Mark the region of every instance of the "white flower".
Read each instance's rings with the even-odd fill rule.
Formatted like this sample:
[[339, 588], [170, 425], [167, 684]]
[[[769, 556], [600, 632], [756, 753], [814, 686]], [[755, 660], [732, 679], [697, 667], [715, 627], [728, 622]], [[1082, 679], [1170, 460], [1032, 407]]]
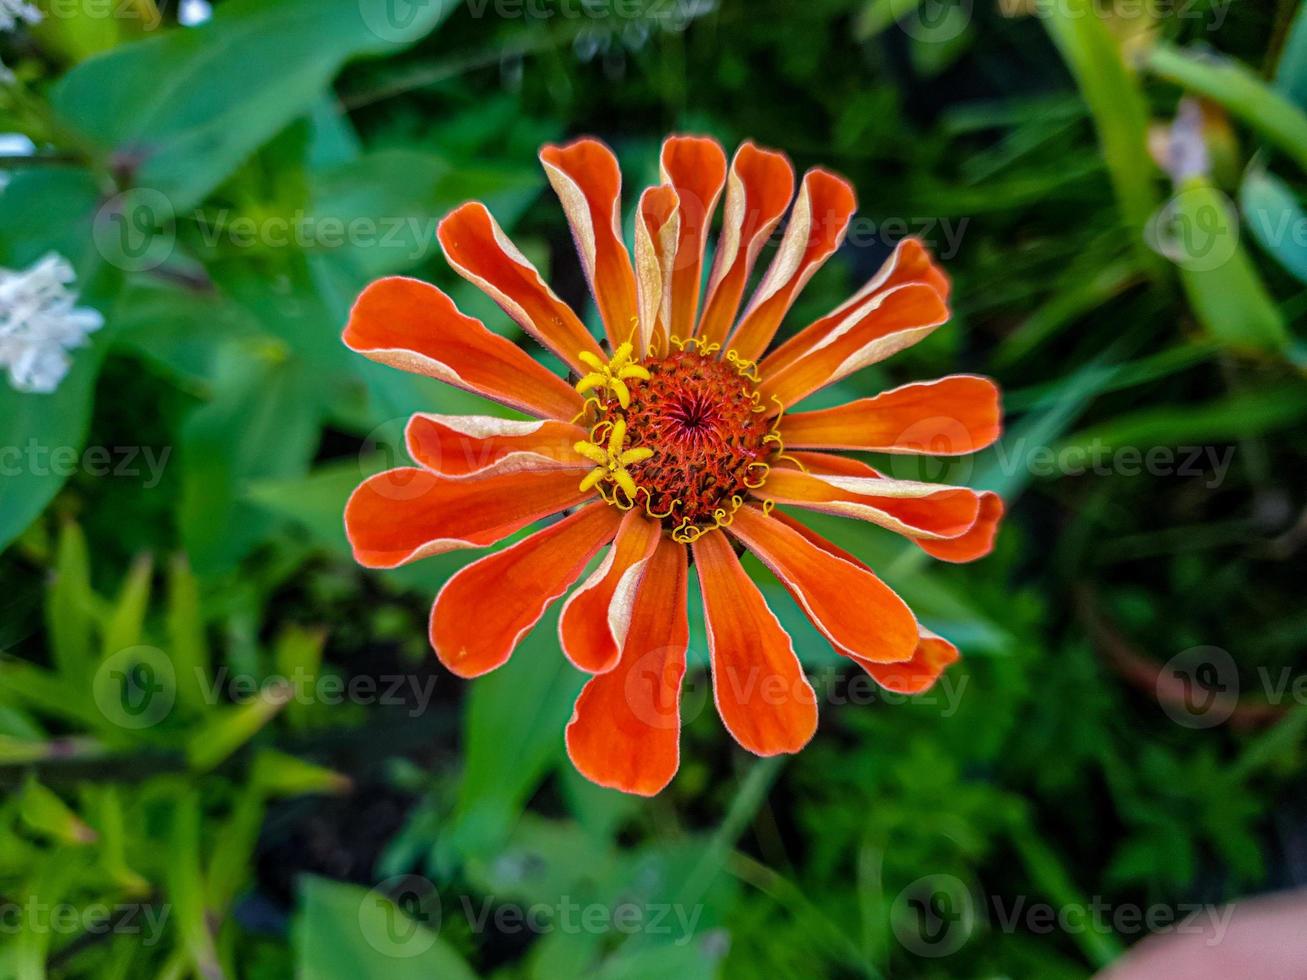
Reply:
[[25, 0], [0, 0], [0, 31], [11, 30], [20, 22], [35, 24], [42, 20], [42, 14], [35, 6]]
[[76, 307], [77, 294], [66, 287], [76, 278], [71, 265], [61, 256], [51, 253], [25, 271], [13, 271], [0, 268], [0, 368], [7, 368], [11, 384], [21, 392], [53, 393], [68, 371], [71, 363], [66, 351], [86, 344], [87, 335], [103, 326], [103, 316], [94, 309]]
[[181, 0], [178, 12], [178, 20], [181, 25], [188, 27], [197, 26], [210, 20], [212, 16], [212, 7], [208, 0]]

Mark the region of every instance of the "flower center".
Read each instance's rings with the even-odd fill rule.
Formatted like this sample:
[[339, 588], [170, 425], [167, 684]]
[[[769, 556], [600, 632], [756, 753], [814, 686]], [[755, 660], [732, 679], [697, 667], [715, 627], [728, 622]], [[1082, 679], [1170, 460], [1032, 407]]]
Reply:
[[[673, 343], [671, 352], [639, 362], [639, 373], [627, 370], [622, 386], [594, 386], [592, 405], [598, 404], [592, 429], [592, 447], [607, 441], [608, 474], [594, 471], [595, 485], [610, 479], [605, 497], [620, 507], [639, 506], [663, 522], [677, 540], [690, 542], [707, 530], [728, 524], [749, 493], [762, 485], [774, 456], [782, 450], [776, 426], [758, 392], [756, 367], [729, 354], [723, 360], [712, 350], [702, 354], [694, 343]], [[623, 438], [611, 446], [614, 431]]]

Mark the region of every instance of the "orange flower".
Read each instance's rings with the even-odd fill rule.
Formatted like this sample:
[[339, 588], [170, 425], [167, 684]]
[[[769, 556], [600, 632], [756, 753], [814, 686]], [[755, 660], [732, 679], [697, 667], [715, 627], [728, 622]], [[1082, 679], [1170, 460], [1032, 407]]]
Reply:
[[[591, 673], [565, 734], [575, 767], [596, 783], [649, 796], [663, 789], [679, 768], [679, 689], [686, 666], [688, 565], [698, 567], [717, 707], [726, 726], [743, 747], [760, 755], [797, 752], [816, 731], [817, 703], [786, 634], [736, 556], [747, 547], [773, 572], [830, 644], [888, 689], [909, 694], [926, 690], [959, 653], [951, 643], [923, 629], [905, 603], [865, 565], [777, 508], [813, 510], [871, 522], [904, 535], [938, 559], [967, 562], [989, 553], [1004, 508], [996, 494], [888, 478], [863, 463], [825, 450], [962, 455], [990, 445], [1001, 431], [998, 391], [988, 379], [963, 374], [905, 386], [834, 408], [791, 412], [807, 396], [916, 342], [948, 320], [949, 280], [915, 239], [903, 241], [883, 268], [848, 301], [763, 357], [802, 286], [840, 245], [856, 205], [850, 184], [822, 168], [805, 174], [774, 260], [743, 313], [740, 304], [755, 261], [794, 196], [794, 171], [784, 155], [745, 142], [731, 164], [711, 138], [671, 137], [661, 150], [662, 183], [643, 192], [636, 211], [634, 264], [620, 236], [620, 170], [609, 148], [589, 138], [539, 154], [566, 213], [606, 331], [603, 348], [477, 202], [463, 205], [444, 219], [437, 234], [448, 261], [574, 373], [566, 382], [513, 344], [460, 312], [440, 289], [409, 278], [383, 278], [359, 296], [343, 338], [351, 349], [377, 361], [440, 379], [534, 417], [532, 421], [416, 414], [407, 428], [408, 449], [416, 464], [373, 475], [354, 492], [344, 514], [357, 561], [385, 569], [455, 548], [487, 547], [553, 514], [567, 516], [456, 573], [436, 597], [429, 626], [439, 660], [460, 677], [476, 677], [505, 663], [518, 642], [606, 547], [603, 559], [563, 605], [559, 625], [561, 648], [578, 669]], [[708, 230], [724, 191], [722, 226], [705, 296], [699, 292]]]

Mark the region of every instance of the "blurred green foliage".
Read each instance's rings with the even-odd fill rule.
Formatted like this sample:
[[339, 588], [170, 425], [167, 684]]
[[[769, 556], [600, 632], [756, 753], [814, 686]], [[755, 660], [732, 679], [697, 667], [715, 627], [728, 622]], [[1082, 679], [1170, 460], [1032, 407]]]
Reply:
[[[55, 395], [24, 395], [0, 383], [0, 651], [0, 977], [336, 977], [1085, 976], [1143, 935], [1112, 909], [1172, 910], [1305, 881], [1302, 669], [1307, 287], [1307, 20], [1293, 3], [1110, 4], [1077, 0], [942, 4], [887, 0], [392, 3], [387, 0], [228, 0], [203, 25], [182, 27], [169, 3], [40, 0], [44, 19], [1, 36], [0, 131], [26, 134], [36, 152], [0, 158], [0, 266], [17, 270], [56, 250], [76, 266], [82, 301], [107, 317]], [[759, 565], [751, 565], [824, 694], [822, 732], [798, 758], [758, 761], [734, 748], [713, 715], [695, 621], [681, 774], [662, 798], [636, 801], [589, 785], [566, 764], [561, 733], [582, 678], [560, 657], [548, 617], [500, 672], [468, 685], [437, 672], [425, 642], [426, 604], [465, 554], [371, 575], [350, 562], [339, 514], [359, 478], [401, 459], [399, 432], [409, 412], [487, 410], [474, 397], [349, 356], [337, 338], [354, 296], [373, 277], [401, 272], [437, 282], [494, 329], [518, 336], [505, 317], [451, 275], [435, 250], [434, 223], [458, 202], [481, 198], [569, 301], [589, 303], [561, 216], [533, 159], [542, 141], [595, 132], [619, 151], [629, 188], [654, 181], [661, 136], [675, 130], [751, 139], [847, 174], [859, 190], [862, 222], [801, 298], [790, 328], [841, 302], [908, 232], [926, 238], [955, 279], [956, 320], [914, 350], [838, 385], [838, 399], [956, 370], [992, 373], [1006, 388], [1007, 436], [977, 460], [936, 467], [889, 460], [894, 476], [954, 477], [1001, 491], [1012, 516], [993, 556], [973, 568], [937, 567], [872, 528], [817, 522], [881, 571], [932, 628], [958, 642], [965, 657], [930, 694], [904, 700], [856, 684]], [[1215, 720], [1176, 695], [1163, 664], [1196, 648], [1229, 693]], [[1089, 926], [1042, 928], [1021, 909], [1097, 905], [1109, 913]], [[1182, 95], [1203, 100], [1198, 136], [1173, 123]], [[1196, 141], [1205, 166], [1181, 173], [1176, 158]]]

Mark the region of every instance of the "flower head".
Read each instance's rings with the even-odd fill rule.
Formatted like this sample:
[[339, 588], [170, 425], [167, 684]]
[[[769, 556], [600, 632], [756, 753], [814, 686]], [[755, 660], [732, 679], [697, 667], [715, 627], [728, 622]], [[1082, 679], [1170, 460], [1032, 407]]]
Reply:
[[[965, 374], [906, 386], [832, 408], [797, 411], [806, 397], [922, 339], [948, 319], [949, 281], [917, 240], [902, 241], [884, 267], [849, 300], [773, 349], [772, 342], [802, 287], [840, 245], [855, 208], [851, 185], [827, 170], [809, 170], [794, 196], [794, 172], [785, 156], [744, 143], [729, 166], [717, 142], [673, 136], [662, 147], [662, 181], [637, 201], [634, 260], [620, 235], [620, 170], [610, 150], [592, 138], [542, 149], [541, 160], [568, 218], [604, 326], [606, 350], [476, 202], [446, 216], [437, 235], [449, 263], [570, 369], [571, 380], [560, 379], [512, 343], [459, 312], [443, 291], [409, 278], [390, 278], [369, 285], [356, 303], [343, 338], [351, 349], [384, 363], [435, 377], [534, 417], [535, 422], [415, 415], [406, 436], [415, 465], [376, 474], [355, 491], [345, 509], [346, 529], [358, 562], [387, 568], [452, 549], [487, 547], [547, 517], [566, 516], [455, 573], [434, 602], [429, 633], [438, 658], [455, 673], [470, 678], [500, 667], [547, 608], [583, 579], [563, 604], [558, 625], [561, 649], [577, 667], [591, 674], [565, 733], [570, 757], [587, 778], [628, 792], [655, 794], [671, 780], [679, 762], [679, 699], [688, 642], [688, 568], [697, 566], [717, 705], [726, 727], [743, 747], [763, 756], [800, 750], [816, 730], [817, 704], [788, 636], [738, 559], [747, 548], [776, 576], [835, 650], [896, 693], [923, 692], [958, 655], [955, 646], [923, 628], [905, 604], [867, 565], [794, 519], [790, 510], [820, 512], [881, 525], [945, 561], [970, 561], [989, 553], [1003, 509], [998, 496], [958, 487], [893, 479], [836, 450], [951, 455], [981, 450], [1000, 434], [998, 391], [990, 380]], [[775, 258], [747, 305], [742, 302], [756, 258], [794, 198]], [[710, 224], [723, 195], [722, 227], [705, 290], [700, 289]]]
[[7, 368], [11, 384], [19, 391], [49, 393], [55, 391], [70, 368], [70, 360], [66, 351], [85, 345], [87, 335], [103, 326], [103, 316], [96, 310], [76, 306], [77, 294], [66, 287], [76, 278], [71, 265], [61, 256], [51, 253], [23, 272], [0, 269], [0, 367]]

